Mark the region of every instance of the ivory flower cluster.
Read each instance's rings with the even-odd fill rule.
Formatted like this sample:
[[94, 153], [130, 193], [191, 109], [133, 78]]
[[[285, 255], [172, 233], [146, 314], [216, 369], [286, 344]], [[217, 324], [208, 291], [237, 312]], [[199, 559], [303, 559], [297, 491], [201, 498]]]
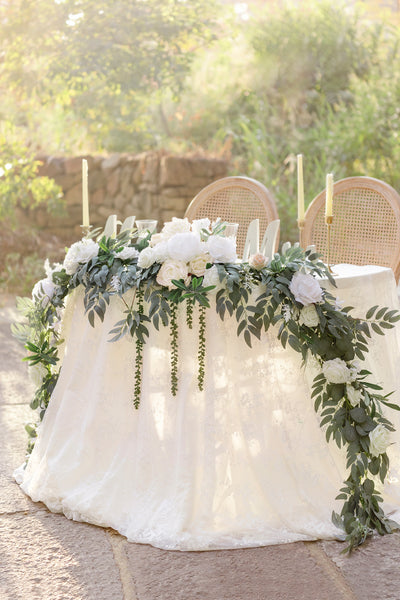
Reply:
[[317, 280], [310, 274], [299, 271], [294, 274], [289, 287], [296, 301], [303, 305], [303, 307], [299, 313], [299, 323], [308, 327], [313, 328], [318, 326], [320, 321], [318, 313], [316, 309], [315, 304], [322, 302], [323, 298], [323, 291]]
[[71, 245], [71, 246], [68, 250], [64, 260], [63, 266], [68, 275], [72, 275], [76, 272], [80, 265], [88, 262], [93, 258], [98, 255], [99, 249], [99, 244], [91, 239], [85, 238]]
[[[212, 235], [210, 219], [195, 220], [191, 224], [187, 218], [174, 218], [165, 224], [161, 232], [152, 236], [150, 241], [150, 245], [142, 250], [138, 257], [138, 266], [143, 269], [149, 268], [155, 263], [160, 263], [161, 267], [157, 275], [157, 283], [170, 289], [174, 288], [173, 280], [183, 280], [187, 285], [192, 275], [198, 277], [205, 276], [205, 286], [208, 280], [215, 280], [215, 269], [207, 278], [207, 266], [217, 263], [232, 263], [237, 260], [235, 240], [218, 235]], [[208, 233], [204, 240], [204, 231]]]

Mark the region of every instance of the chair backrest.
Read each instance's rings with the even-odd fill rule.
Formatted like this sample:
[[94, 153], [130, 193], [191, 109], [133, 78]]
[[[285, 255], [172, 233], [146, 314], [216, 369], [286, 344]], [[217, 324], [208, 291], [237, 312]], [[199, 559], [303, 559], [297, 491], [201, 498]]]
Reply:
[[[400, 275], [400, 195], [389, 185], [382, 181], [368, 177], [351, 177], [335, 182], [333, 193], [333, 222], [331, 226], [330, 264], [346, 263], [358, 265], [373, 264], [392, 268], [397, 281]], [[305, 215], [305, 223], [301, 238], [301, 244], [303, 248], [313, 244], [326, 261], [327, 257], [327, 227], [325, 221], [325, 189], [314, 198]]]
[[259, 219], [260, 230], [264, 232], [269, 222], [278, 219], [278, 214], [273, 196], [263, 184], [251, 178], [239, 176], [233, 176], [220, 179], [208, 185], [196, 195], [186, 210], [185, 215], [190, 221], [196, 219], [208, 217], [212, 222], [219, 217], [224, 221], [239, 223], [237, 238], [237, 251], [238, 257], [242, 255], [245, 244], [248, 227], [251, 221]]

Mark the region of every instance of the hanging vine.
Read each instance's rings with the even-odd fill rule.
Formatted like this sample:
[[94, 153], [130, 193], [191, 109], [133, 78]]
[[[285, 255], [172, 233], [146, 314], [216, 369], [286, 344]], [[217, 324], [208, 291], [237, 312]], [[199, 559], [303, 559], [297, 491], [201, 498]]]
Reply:
[[170, 325], [171, 357], [171, 392], [174, 397], [177, 393], [178, 389], [178, 335], [177, 312], [177, 305], [172, 303], [171, 308]]
[[204, 390], [205, 367], [206, 345], [206, 306], [200, 306], [199, 311], [199, 334], [198, 357], [198, 387], [200, 391]]

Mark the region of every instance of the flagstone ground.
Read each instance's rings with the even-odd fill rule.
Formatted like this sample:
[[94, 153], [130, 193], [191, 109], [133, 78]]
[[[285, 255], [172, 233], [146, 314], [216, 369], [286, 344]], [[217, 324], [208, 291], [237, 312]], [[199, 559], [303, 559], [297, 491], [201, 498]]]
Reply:
[[10, 333], [10, 323], [16, 319], [15, 300], [12, 296], [1, 296], [0, 302], [0, 600], [400, 600], [400, 534], [374, 538], [349, 557], [339, 554], [344, 546], [337, 542], [315, 542], [226, 551], [198, 552], [163, 551], [147, 545], [131, 544], [113, 530], [70, 521], [63, 516], [51, 513], [42, 503], [34, 503], [22, 493], [12, 478], [12, 471], [23, 462], [27, 440], [23, 425], [30, 419], [29, 403], [33, 390], [26, 373], [26, 365], [21, 361], [23, 350]]

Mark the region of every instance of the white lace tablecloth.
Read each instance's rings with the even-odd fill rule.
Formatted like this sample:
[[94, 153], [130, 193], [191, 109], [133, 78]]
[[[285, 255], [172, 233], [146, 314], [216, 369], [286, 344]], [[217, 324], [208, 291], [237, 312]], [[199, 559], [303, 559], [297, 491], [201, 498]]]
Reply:
[[[313, 407], [308, 386], [296, 352], [282, 348], [273, 331], [267, 333], [249, 349], [236, 335], [236, 322], [228, 318], [222, 322], [214, 310], [207, 310], [207, 345], [205, 391], [197, 390], [197, 320], [192, 331], [186, 328], [184, 311], [180, 314], [179, 341], [179, 392], [174, 398], [170, 393], [169, 328], [152, 331], [144, 349], [142, 402], [138, 411], [132, 405], [134, 378], [134, 342], [129, 338], [110, 344], [108, 332], [121, 317], [122, 301], [114, 298], [103, 322], [91, 328], [82, 308], [82, 297], [77, 291], [68, 304], [64, 327], [69, 330], [61, 373], [26, 470], [18, 469], [15, 475], [23, 490], [35, 501], [42, 501], [52, 510], [74, 519], [114, 528], [131, 540], [167, 549], [200, 550], [258, 546], [314, 539], [332, 539], [340, 533], [331, 523], [332, 509], [340, 510], [341, 502], [334, 500], [345, 477], [344, 455], [334, 444], [327, 444]], [[392, 272], [386, 268], [337, 266], [337, 296], [363, 313], [374, 304], [398, 307], [396, 288]], [[375, 340], [368, 363], [387, 392], [398, 387], [399, 330]], [[400, 512], [400, 432], [390, 450], [392, 468], [386, 488], [386, 510]], [[400, 418], [392, 412], [390, 416], [400, 430]], [[398, 392], [392, 399], [399, 401]]]

